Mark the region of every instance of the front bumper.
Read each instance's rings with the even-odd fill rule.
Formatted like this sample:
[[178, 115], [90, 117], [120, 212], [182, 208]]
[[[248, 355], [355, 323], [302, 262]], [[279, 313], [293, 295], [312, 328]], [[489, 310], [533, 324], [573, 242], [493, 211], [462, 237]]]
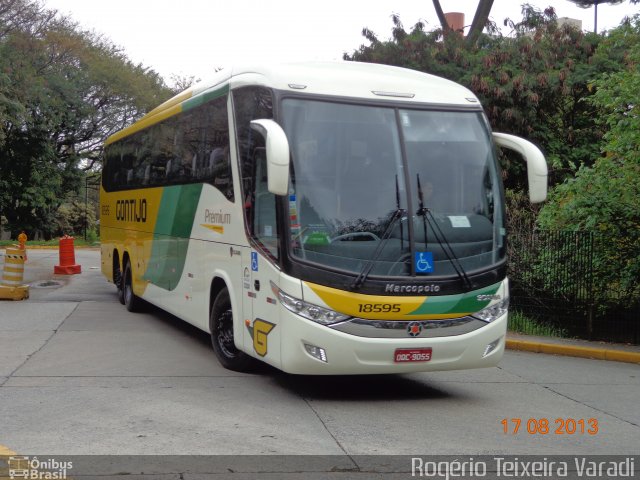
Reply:
[[[377, 374], [421, 372], [491, 367], [497, 365], [504, 352], [507, 323], [507, 314], [503, 315], [496, 320], [470, 332], [453, 336], [405, 338], [370, 338], [349, 334], [302, 318], [283, 309], [281, 320], [286, 334], [281, 340], [281, 368], [286, 372], [296, 374], [326, 375], [343, 374]], [[394, 351], [400, 348], [432, 348], [432, 357], [430, 361], [422, 362], [394, 363]], [[305, 344], [321, 348], [326, 352], [326, 363], [314, 357], [305, 349]], [[497, 340], [497, 346], [485, 356], [486, 347]]]

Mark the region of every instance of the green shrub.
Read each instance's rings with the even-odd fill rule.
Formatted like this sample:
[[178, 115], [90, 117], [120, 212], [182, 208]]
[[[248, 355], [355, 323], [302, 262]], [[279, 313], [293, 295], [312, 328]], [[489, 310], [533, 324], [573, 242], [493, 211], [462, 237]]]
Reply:
[[563, 338], [567, 337], [567, 332], [563, 329], [553, 325], [551, 325], [538, 319], [525, 315], [518, 311], [509, 311], [508, 328], [510, 332], [536, 336], [555, 337], [559, 337]]

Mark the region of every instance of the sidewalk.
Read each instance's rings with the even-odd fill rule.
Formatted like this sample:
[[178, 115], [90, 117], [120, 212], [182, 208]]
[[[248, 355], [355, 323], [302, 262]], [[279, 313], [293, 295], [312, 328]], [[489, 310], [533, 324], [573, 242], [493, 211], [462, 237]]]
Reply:
[[640, 364], [640, 346], [583, 340], [551, 337], [543, 337], [523, 335], [509, 332], [507, 335], [506, 346], [507, 349], [568, 356], [614, 361], [629, 363], [636, 363]]

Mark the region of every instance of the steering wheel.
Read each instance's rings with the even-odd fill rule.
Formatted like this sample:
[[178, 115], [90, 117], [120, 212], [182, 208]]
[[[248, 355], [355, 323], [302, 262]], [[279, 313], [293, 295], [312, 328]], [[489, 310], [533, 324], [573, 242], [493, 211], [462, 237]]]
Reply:
[[381, 241], [380, 237], [371, 232], [351, 232], [349, 233], [343, 234], [333, 238], [330, 241], [330, 243], [335, 243], [333, 242], [342, 241], [351, 238], [362, 236], [371, 238], [367, 241]]
[[[402, 269], [404, 269], [404, 265], [406, 261], [406, 260], [411, 258], [411, 253], [407, 253], [403, 254], [395, 261], [393, 263], [389, 268], [389, 269], [387, 273], [389, 275], [397, 274], [398, 273], [402, 273]], [[397, 273], [396, 271], [397, 269], [401, 270]]]

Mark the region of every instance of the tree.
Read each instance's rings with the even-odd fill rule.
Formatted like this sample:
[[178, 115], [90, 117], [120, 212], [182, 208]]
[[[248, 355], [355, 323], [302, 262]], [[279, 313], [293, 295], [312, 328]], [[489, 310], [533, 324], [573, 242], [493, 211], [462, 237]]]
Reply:
[[78, 237], [84, 235], [85, 231], [95, 230], [96, 220], [95, 205], [91, 203], [84, 204], [84, 200], [73, 198], [69, 202], [61, 204], [56, 213], [56, 218], [58, 230], [57, 234], [66, 234]]
[[466, 38], [467, 46], [475, 45], [479, 37], [486, 25], [493, 4], [493, 0], [480, 0], [469, 31]]
[[[620, 4], [626, 0], [567, 0], [575, 4], [579, 7], [585, 9], [594, 6], [594, 33], [598, 33], [597, 32], [598, 5], [603, 4], [608, 4], [613, 5]], [[639, 3], [640, 0], [630, 0], [630, 3], [635, 4]]]
[[94, 33], [82, 31], [75, 23], [51, 10], [47, 10], [38, 2], [27, 0], [4, 0], [0, 5], [0, 214], [6, 217], [13, 233], [24, 228], [33, 237], [36, 230], [47, 237], [53, 234], [58, 207], [69, 192], [79, 191], [84, 169], [98, 169], [103, 143], [107, 136], [124, 127], [170, 96], [171, 92], [156, 73], [142, 66], [131, 63], [119, 49]]
[[540, 227], [550, 229], [587, 230], [597, 234], [602, 239], [594, 253], [595, 259], [594, 284], [602, 286], [597, 291], [601, 302], [616, 302], [623, 305], [640, 300], [640, 234], [640, 119], [640, 18], [636, 17], [634, 21], [615, 29], [599, 48], [601, 56], [611, 56], [620, 47], [627, 51], [625, 68], [616, 72], [603, 74], [593, 82], [594, 94], [588, 101], [597, 109], [601, 123], [607, 128], [602, 147], [603, 156], [597, 160], [593, 166], [581, 168], [574, 179], [569, 180], [555, 188], [539, 217]]
[[[587, 35], [568, 25], [558, 26], [553, 8], [542, 11], [525, 4], [522, 10], [522, 19], [518, 22], [507, 20], [515, 36], [498, 38], [484, 51], [480, 52], [481, 63], [472, 70], [470, 80], [466, 83], [481, 99], [494, 130], [509, 132], [532, 140], [542, 148], [549, 164], [551, 184], [555, 184], [573, 175], [582, 164], [591, 165], [599, 154], [599, 144], [604, 132], [596, 122], [593, 112], [594, 108], [582, 99], [591, 95], [589, 84], [592, 78], [608, 68], [617, 69], [622, 64], [596, 62], [592, 60], [601, 37]], [[508, 186], [516, 189], [524, 186], [522, 164], [518, 161], [505, 163], [507, 172], [511, 174], [507, 181]]]
[[187, 76], [183, 76], [175, 74], [170, 76], [170, 80], [172, 85], [171, 88], [174, 93], [178, 94], [186, 90], [202, 80], [193, 75]]

